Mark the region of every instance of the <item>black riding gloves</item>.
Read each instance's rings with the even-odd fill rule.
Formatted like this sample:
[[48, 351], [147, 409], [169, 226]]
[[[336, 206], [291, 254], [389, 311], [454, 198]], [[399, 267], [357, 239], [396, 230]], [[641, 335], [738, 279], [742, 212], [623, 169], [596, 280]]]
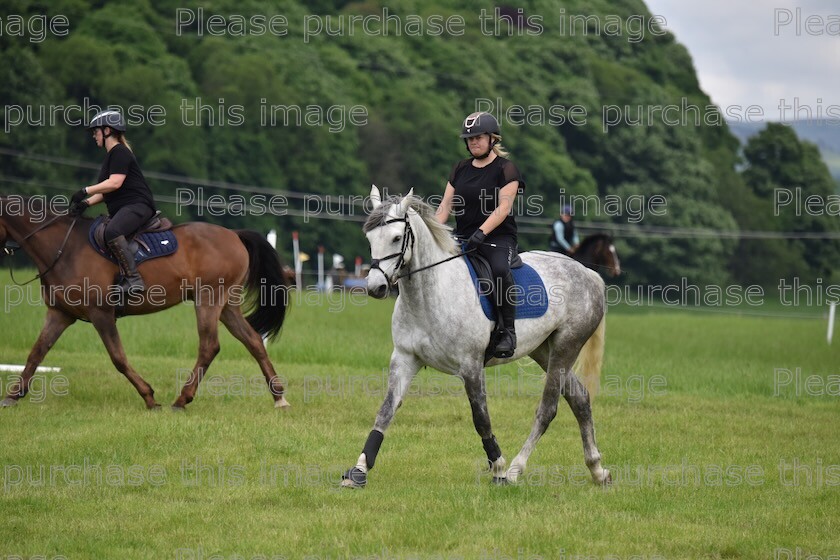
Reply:
[[83, 214], [85, 210], [89, 207], [89, 203], [85, 200], [81, 200], [72, 204], [68, 210], [68, 214], [72, 216], [79, 216]]
[[467, 242], [466, 251], [468, 252], [477, 249], [484, 243], [486, 236], [482, 230], [478, 229], [470, 236]]
[[70, 201], [71, 206], [84, 200], [88, 195], [84, 187], [71, 196]]

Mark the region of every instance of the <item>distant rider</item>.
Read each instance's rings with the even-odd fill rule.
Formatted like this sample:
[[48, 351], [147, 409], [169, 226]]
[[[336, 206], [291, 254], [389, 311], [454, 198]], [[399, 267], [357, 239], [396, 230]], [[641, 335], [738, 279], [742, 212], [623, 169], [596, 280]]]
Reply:
[[551, 251], [560, 252], [566, 255], [571, 255], [580, 242], [575, 226], [572, 213], [573, 211], [571, 205], [564, 205], [562, 211], [560, 218], [553, 223], [552, 230], [552, 236], [549, 244]]

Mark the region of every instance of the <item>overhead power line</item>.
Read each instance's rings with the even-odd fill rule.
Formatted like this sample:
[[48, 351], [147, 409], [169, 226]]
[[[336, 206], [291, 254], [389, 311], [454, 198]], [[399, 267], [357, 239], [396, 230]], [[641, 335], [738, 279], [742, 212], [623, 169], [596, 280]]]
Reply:
[[[718, 230], [703, 228], [691, 228], [625, 223], [581, 221], [576, 223], [580, 229], [588, 231], [608, 231], [624, 237], [710, 238], [731, 239], [791, 239], [840, 240], [840, 232], [799, 232]], [[144, 171], [144, 176], [162, 181], [195, 186], [202, 186], [239, 192], [282, 196], [297, 200], [320, 200], [331, 206], [331, 211], [338, 207], [365, 205], [359, 197], [349, 198], [345, 195], [338, 196], [311, 192], [298, 192], [259, 186], [150, 171]], [[84, 161], [40, 154], [34, 154], [12, 149], [0, 147], [0, 155], [33, 160], [85, 169], [99, 169], [100, 165]], [[318, 212], [286, 207], [283, 215], [304, 217], [310, 219], [349, 220], [360, 222], [365, 221], [365, 216], [350, 212]], [[516, 220], [520, 223], [519, 232], [533, 234], [547, 234], [554, 219], [548, 218], [518, 216]], [[0, 181], [8, 183], [37, 186], [60, 190], [75, 191], [77, 187], [31, 181], [21, 178], [0, 175]], [[209, 209], [218, 209], [220, 205], [198, 200], [186, 204]], [[155, 195], [156, 199], [162, 202], [177, 204], [184, 202], [168, 195]], [[255, 209], [246, 203], [244, 210]]]

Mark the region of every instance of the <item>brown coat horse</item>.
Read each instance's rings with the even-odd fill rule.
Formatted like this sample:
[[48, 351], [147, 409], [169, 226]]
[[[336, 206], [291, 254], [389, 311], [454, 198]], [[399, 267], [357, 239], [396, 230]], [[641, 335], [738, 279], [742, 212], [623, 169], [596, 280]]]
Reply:
[[606, 273], [613, 277], [619, 276], [621, 273], [620, 261], [611, 236], [601, 233], [589, 235], [576, 247], [570, 255], [571, 257], [585, 266], [600, 273]]
[[[219, 350], [218, 320], [249, 350], [259, 364], [277, 408], [288, 407], [283, 387], [267, 355], [261, 336], [276, 337], [284, 321], [288, 297], [288, 288], [277, 253], [259, 234], [249, 231], [234, 231], [206, 223], [189, 223], [173, 227], [179, 247], [176, 253], [141, 263], [138, 268], [147, 287], [142, 296], [128, 296], [122, 315], [148, 314], [166, 309], [186, 300], [194, 301], [200, 340], [197, 362], [180, 395], [173, 404], [173, 409], [182, 409], [193, 400], [201, 379]], [[13, 240], [31, 257], [38, 269], [42, 295], [47, 307], [46, 320], [18, 382], [11, 386], [1, 406], [12, 406], [27, 393], [33, 373], [64, 330], [77, 320], [90, 321], [99, 334], [114, 365], [134, 386], [150, 409], [158, 407], [151, 387], [129, 364], [116, 327], [118, 291], [113, 285], [119, 270], [117, 265], [99, 255], [88, 243], [88, 232], [93, 220], [34, 210], [36, 197], [2, 196], [0, 200], [0, 245]], [[239, 307], [244, 304], [253, 310], [246, 320]]]

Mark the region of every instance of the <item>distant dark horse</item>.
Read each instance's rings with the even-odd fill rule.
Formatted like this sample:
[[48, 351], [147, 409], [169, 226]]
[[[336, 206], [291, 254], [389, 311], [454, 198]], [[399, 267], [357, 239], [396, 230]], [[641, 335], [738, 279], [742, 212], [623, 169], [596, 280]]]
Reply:
[[614, 277], [620, 275], [621, 271], [619, 258], [614, 245], [612, 237], [607, 234], [601, 233], [588, 236], [576, 247], [570, 255], [571, 257], [585, 266], [598, 272], [605, 272]]
[[[198, 358], [191, 375], [173, 405], [173, 409], [182, 409], [193, 400], [200, 381], [219, 350], [218, 321], [222, 321], [233, 336], [243, 343], [259, 364], [278, 409], [288, 406], [282, 384], [268, 358], [261, 336], [276, 337], [283, 324], [287, 303], [287, 287], [277, 253], [257, 232], [230, 230], [206, 223], [189, 223], [173, 227], [179, 249], [174, 254], [145, 262], [138, 267], [148, 288], [141, 297], [129, 296], [123, 311], [125, 315], [149, 314], [171, 307], [185, 300], [195, 301], [199, 339]], [[129, 365], [116, 326], [116, 306], [121, 304], [113, 285], [119, 267], [98, 254], [88, 243], [88, 232], [93, 220], [33, 211], [32, 199], [16, 196], [0, 196], [0, 246], [11, 240], [18, 244], [36, 264], [47, 311], [46, 321], [17, 383], [11, 386], [0, 406], [12, 406], [27, 393], [31, 379], [37, 367], [65, 329], [79, 319], [91, 322], [101, 338], [114, 365], [132, 383], [150, 409], [158, 407], [151, 386]], [[246, 320], [239, 308], [243, 303], [254, 310]]]

